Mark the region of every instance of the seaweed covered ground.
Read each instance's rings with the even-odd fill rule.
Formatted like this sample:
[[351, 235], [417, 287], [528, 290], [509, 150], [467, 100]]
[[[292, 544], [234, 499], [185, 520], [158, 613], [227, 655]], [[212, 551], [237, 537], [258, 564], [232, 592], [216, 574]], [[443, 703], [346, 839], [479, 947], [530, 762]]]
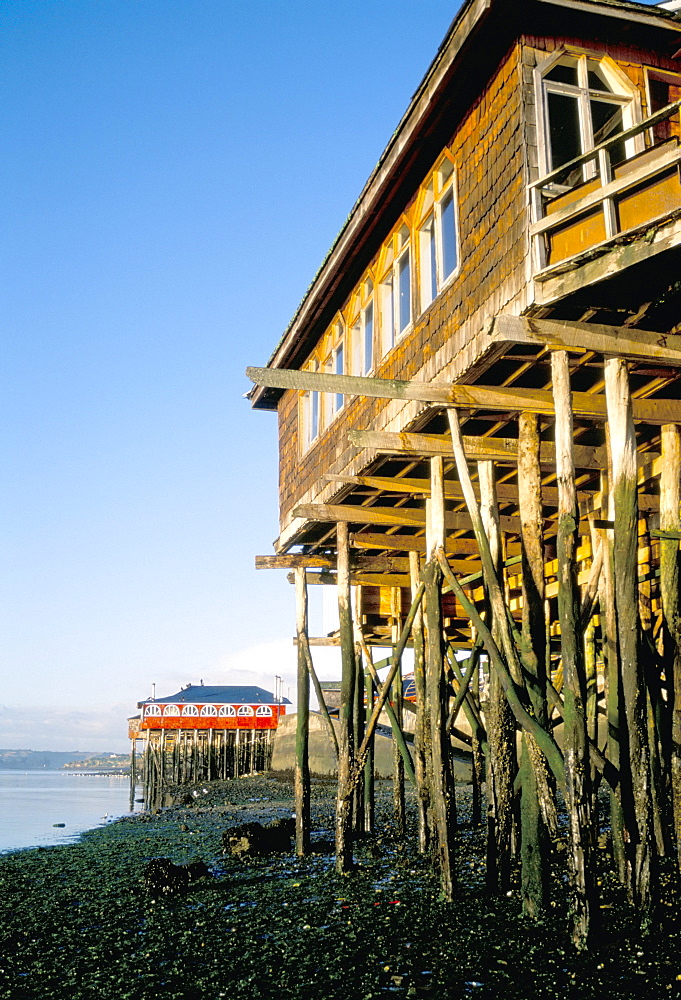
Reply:
[[[313, 781], [313, 821], [318, 851], [302, 860], [292, 854], [241, 862], [221, 853], [221, 832], [234, 823], [291, 815], [292, 786], [285, 776], [264, 775], [195, 786], [192, 804], [127, 818], [88, 833], [77, 844], [17, 852], [0, 857], [0, 998], [11, 1000], [103, 1000], [300, 998], [304, 1000], [369, 1000], [373, 998], [616, 998], [681, 996], [681, 924], [677, 891], [670, 879], [660, 903], [659, 929], [644, 941], [636, 933], [634, 916], [624, 902], [602, 853], [602, 927], [589, 955], [575, 956], [565, 937], [564, 854], [557, 852], [550, 917], [540, 925], [522, 920], [517, 889], [500, 899], [485, 894], [482, 833], [467, 824], [468, 789], [457, 788], [460, 827], [457, 901], [442, 903], [429, 861], [415, 853], [413, 832], [405, 846], [394, 841], [390, 819], [391, 785], [378, 783], [378, 833], [356, 849], [357, 870], [350, 876], [337, 876], [323, 842], [332, 836], [335, 787], [329, 781]], [[186, 895], [154, 901], [146, 896], [140, 877], [148, 860], [162, 855], [179, 864], [204, 859], [214, 877], [194, 883]]]

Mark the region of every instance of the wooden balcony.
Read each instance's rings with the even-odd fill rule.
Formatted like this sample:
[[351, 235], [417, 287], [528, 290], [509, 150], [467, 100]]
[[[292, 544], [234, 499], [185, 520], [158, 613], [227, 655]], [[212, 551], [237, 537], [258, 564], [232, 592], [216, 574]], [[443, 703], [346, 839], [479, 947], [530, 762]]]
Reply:
[[[562, 271], [579, 265], [582, 255], [585, 260], [604, 252], [623, 237], [663, 220], [681, 210], [681, 148], [679, 144], [679, 112], [681, 102], [675, 102], [636, 125], [612, 136], [602, 143], [530, 185], [532, 213], [531, 237], [533, 244], [533, 278], [544, 282]], [[623, 139], [632, 150], [632, 155], [618, 164], [611, 164], [611, 151], [621, 145]], [[577, 184], [566, 183], [576, 175], [581, 178]]]

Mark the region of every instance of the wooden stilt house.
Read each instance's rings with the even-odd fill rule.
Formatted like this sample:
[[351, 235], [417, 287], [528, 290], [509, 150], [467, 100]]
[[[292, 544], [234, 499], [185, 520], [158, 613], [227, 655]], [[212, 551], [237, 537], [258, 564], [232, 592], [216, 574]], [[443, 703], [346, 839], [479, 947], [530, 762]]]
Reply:
[[188, 685], [175, 694], [158, 698], [154, 697], [138, 703], [141, 714], [140, 718], [129, 720], [129, 733], [132, 743], [134, 760], [137, 750], [137, 741], [141, 741], [144, 798], [147, 806], [155, 806], [162, 802], [167, 786], [221, 778], [228, 778], [267, 768], [271, 752], [273, 735], [290, 702], [257, 686], [216, 686], [202, 684]]
[[[459, 709], [470, 717], [474, 757], [484, 744], [493, 880], [503, 888], [518, 819], [511, 800], [522, 787], [522, 841], [531, 847], [553, 821], [551, 784], [562, 785], [571, 822], [572, 936], [579, 947], [587, 941], [594, 906], [592, 785], [610, 781], [613, 853], [623, 881], [647, 920], [654, 896], [655, 858], [681, 841], [681, 678], [678, 583], [681, 392], [681, 13], [676, 2], [652, 6], [615, 0], [466, 0], [330, 252], [265, 368], [249, 370], [254, 408], [277, 410], [280, 436], [280, 531], [275, 556], [260, 557], [258, 566], [292, 568], [298, 590], [299, 691], [314, 677], [306, 617], [306, 585], [333, 581], [339, 588], [340, 632], [329, 640], [342, 646], [343, 678], [339, 740], [338, 867], [347, 866], [358, 791], [369, 738], [356, 695], [373, 645], [414, 646], [417, 729], [413, 764], [419, 788], [421, 843], [434, 842], [446, 896], [455, 883], [453, 788], [448, 766], [449, 740]], [[530, 916], [542, 910], [544, 877], [529, 847], [523, 857], [523, 901]], [[481, 666], [490, 679], [486, 704], [475, 695]], [[304, 732], [300, 725], [300, 796], [305, 797]], [[599, 740], [598, 711], [609, 723], [607, 743]], [[468, 666], [459, 669], [454, 650], [471, 649]], [[458, 692], [453, 719], [449, 684]]]

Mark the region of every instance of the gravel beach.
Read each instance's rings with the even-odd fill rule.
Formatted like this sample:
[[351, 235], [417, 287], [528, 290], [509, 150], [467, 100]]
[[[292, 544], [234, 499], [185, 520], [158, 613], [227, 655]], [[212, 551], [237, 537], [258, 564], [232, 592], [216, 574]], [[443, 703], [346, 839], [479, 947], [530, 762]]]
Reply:
[[[415, 853], [413, 830], [404, 846], [394, 840], [390, 823], [391, 783], [377, 783], [378, 832], [356, 849], [357, 870], [350, 876], [337, 876], [324, 844], [332, 836], [335, 784], [327, 780], [312, 781], [314, 839], [320, 850], [301, 860], [290, 854], [241, 861], [221, 853], [221, 834], [228, 826], [252, 820], [266, 821], [291, 815], [293, 788], [286, 776], [263, 775], [194, 786], [191, 804], [126, 818], [85, 834], [77, 844], [17, 852], [0, 857], [2, 947], [0, 961], [0, 997], [10, 1000], [150, 1000], [161, 997], [189, 1000], [292, 998], [315, 1000], [368, 1000], [372, 998], [557, 997], [660, 998], [681, 995], [681, 963], [677, 895], [670, 876], [658, 931], [643, 942], [636, 934], [633, 917], [605, 862], [601, 881], [603, 926], [589, 955], [576, 956], [565, 937], [564, 852], [556, 851], [555, 897], [546, 922], [533, 925], [522, 919], [517, 889], [501, 900], [485, 894], [483, 833], [467, 826], [468, 788], [457, 788], [460, 829], [457, 902], [443, 904], [429, 860]], [[153, 901], [145, 892], [141, 877], [148, 859], [165, 856], [180, 864], [203, 859], [213, 875], [191, 885], [186, 894]]]

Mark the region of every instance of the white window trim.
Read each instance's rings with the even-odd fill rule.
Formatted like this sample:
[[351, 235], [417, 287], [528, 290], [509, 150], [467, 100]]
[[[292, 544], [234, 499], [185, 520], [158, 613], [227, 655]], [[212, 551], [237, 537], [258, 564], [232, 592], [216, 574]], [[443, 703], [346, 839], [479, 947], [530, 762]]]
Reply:
[[[413, 234], [410, 228], [404, 222], [400, 229], [407, 229], [408, 233], [402, 246], [395, 249], [392, 263], [380, 282], [381, 307], [380, 312], [381, 340], [382, 356], [394, 347], [413, 328], [415, 313], [415, 270], [416, 266]], [[400, 329], [400, 306], [399, 287], [400, 265], [408, 255], [409, 261], [409, 318], [405, 326]], [[391, 239], [398, 241], [399, 231]], [[387, 318], [387, 313], [391, 313], [391, 319]]]
[[219, 708], [218, 715], [220, 717], [236, 717], [237, 714], [235, 706], [231, 705], [224, 705]]
[[[588, 62], [596, 62], [614, 89], [608, 96], [613, 102], [621, 105], [624, 130], [642, 121], [642, 113], [640, 93], [635, 85], [608, 55], [566, 46], [562, 46], [537, 65], [534, 70], [535, 96], [535, 106], [537, 110], [537, 140], [541, 174], [548, 174], [552, 172], [549, 135], [548, 103], [545, 99], [546, 91], [545, 77], [556, 64], [567, 58], [577, 59], [579, 87], [549, 80], [550, 92], [563, 93], [569, 96], [579, 96], [580, 126], [582, 145], [586, 139], [586, 151], [594, 146], [591, 130], [591, 121], [584, 113], [584, 100], [588, 98]], [[643, 137], [639, 136], [626, 142], [627, 153], [629, 157], [643, 150]], [[588, 175], [593, 176], [596, 170], [591, 170]]]
[[207, 704], [209, 705], [204, 705], [201, 709], [200, 715], [203, 717], [212, 717], [217, 716], [218, 712], [216, 706], [211, 704]]
[[162, 714], [162, 710], [160, 705], [155, 704], [145, 706], [145, 717], [150, 716], [157, 717]]
[[256, 713], [256, 717], [273, 717], [273, 712], [271, 706], [266, 705], [262, 705], [257, 708]]
[[176, 717], [180, 715], [180, 707], [176, 704], [169, 704], [164, 707], [163, 712], [164, 716], [168, 717], [172, 716]]
[[192, 717], [196, 717], [199, 715], [197, 706], [193, 704], [189, 705], [184, 705], [182, 711], [182, 716]]
[[241, 705], [238, 710], [237, 715], [241, 717], [251, 717], [255, 714], [252, 706], [244, 705]]
[[[452, 172], [433, 201], [429, 211], [421, 223], [417, 232], [418, 238], [418, 278], [419, 308], [421, 315], [453, 281], [460, 272], [461, 262], [459, 216], [456, 177], [456, 169], [452, 168]], [[454, 232], [456, 263], [454, 268], [444, 277], [444, 246], [442, 218], [443, 204], [451, 193], [454, 221]], [[428, 272], [427, 299], [424, 294], [425, 286], [423, 261], [424, 257], [424, 248], [422, 240], [428, 222], [432, 223], [435, 254], [435, 290], [433, 295], [433, 287], [432, 273]]]

